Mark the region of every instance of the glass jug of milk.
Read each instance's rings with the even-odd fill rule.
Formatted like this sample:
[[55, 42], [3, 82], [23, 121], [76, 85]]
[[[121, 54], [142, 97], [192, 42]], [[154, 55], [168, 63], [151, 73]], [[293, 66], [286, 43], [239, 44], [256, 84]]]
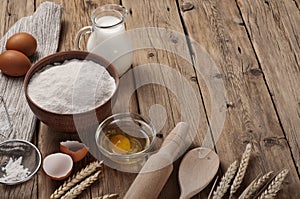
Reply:
[[75, 41], [75, 45], [80, 50], [80, 44], [82, 39], [85, 35], [90, 34], [89, 38], [87, 42], [87, 50], [94, 53], [98, 54], [105, 58], [113, 64], [116, 68], [120, 77], [122, 75], [130, 68], [133, 60], [132, 49], [132, 43], [130, 35], [126, 32], [125, 27], [125, 19], [128, 14], [128, 12], [126, 8], [120, 5], [112, 4], [108, 4], [103, 6], [99, 7], [92, 12], [91, 16], [92, 26], [87, 26], [80, 29], [76, 36]]

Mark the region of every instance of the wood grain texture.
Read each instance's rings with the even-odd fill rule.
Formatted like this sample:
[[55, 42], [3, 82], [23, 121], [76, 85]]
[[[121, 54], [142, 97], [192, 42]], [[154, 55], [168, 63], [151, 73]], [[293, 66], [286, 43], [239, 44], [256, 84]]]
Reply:
[[[251, 171], [246, 173], [245, 184], [249, 183], [257, 175], [272, 170], [278, 171], [284, 168], [290, 169], [291, 173], [287, 179], [288, 186], [283, 186], [283, 190], [279, 193], [278, 197], [283, 198], [288, 198], [291, 196], [298, 198], [300, 193], [296, 187], [299, 187], [299, 177], [290, 152], [289, 144], [282, 130], [274, 108], [263, 75], [248, 37], [244, 24], [235, 1], [223, 2], [213, 0], [200, 2], [196, 1], [187, 1], [194, 6], [192, 10], [186, 11], [182, 11], [183, 18], [187, 28], [188, 34], [202, 45], [203, 45], [219, 67], [226, 88], [227, 96], [227, 115], [225, 125], [221, 137], [217, 142], [216, 148], [221, 160], [223, 173], [228, 165], [236, 159], [239, 159], [246, 144], [250, 141], [254, 146], [254, 153], [250, 162]], [[187, 3], [186, 1], [180, 1], [181, 5]], [[271, 58], [276, 62], [276, 57]], [[271, 32], [277, 32], [274, 28]], [[261, 13], [257, 11], [257, 16]], [[263, 16], [258, 16], [258, 18], [263, 18]], [[209, 94], [204, 93], [205, 96]]]
[[[290, 172], [279, 194], [279, 198], [299, 198], [299, 170], [294, 163], [299, 164], [299, 114], [299, 69], [299, 0], [259, 1], [237, 0], [224, 1], [208, 0], [203, 1], [191, 0], [164, 1], [128, 0], [51, 0], [63, 6], [60, 37], [58, 50], [62, 51], [74, 49], [73, 42], [77, 31], [82, 27], [90, 24], [90, 14], [96, 7], [108, 3], [124, 4], [129, 10], [129, 15], [126, 20], [127, 29], [132, 30], [145, 27], [159, 27], [182, 34], [187, 33], [203, 46], [217, 64], [219, 71], [213, 78], [224, 80], [227, 93], [225, 107], [227, 116], [221, 139], [218, 140], [216, 148], [221, 160], [221, 169], [224, 173], [229, 164], [240, 157], [247, 143], [251, 142], [254, 147], [243, 188], [259, 174], [272, 170], [277, 171], [285, 166]], [[196, 135], [193, 145], [198, 146], [202, 144], [203, 138], [209, 129], [209, 124], [215, 124], [211, 119], [213, 106], [208, 88], [201, 72], [195, 72], [199, 63], [194, 51], [197, 44], [186, 40], [173, 33], [166, 37], [161, 32], [149, 30], [138, 34], [135, 41], [142, 42], [141, 46], [151, 46], [136, 51], [132, 69], [137, 69], [143, 64], [150, 67], [144, 69], [148, 74], [140, 77], [138, 70], [133, 70], [121, 79], [119, 97], [114, 110], [122, 112], [129, 105], [129, 110], [147, 116], [156, 115], [156, 118], [151, 117], [156, 124], [163, 123], [158, 129], [165, 136], [181, 118], [181, 104], [177, 97], [168, 86], [171, 81], [183, 100], [188, 101], [182, 83], [185, 78], [196, 95], [195, 100], [199, 105], [200, 119], [196, 131]], [[48, 198], [63, 182], [51, 181], [41, 169], [33, 179], [21, 185], [11, 187], [0, 185], [1, 198]], [[81, 194], [79, 198], [93, 198], [109, 193], [118, 193], [122, 199], [137, 174], [125, 173], [104, 166], [102, 178]], [[0, 33], [2, 37], [19, 18], [33, 14], [35, 9], [46, 0], [2, 0], [0, 4]], [[38, 127], [38, 134], [34, 137], [43, 157], [59, 150], [59, 141], [80, 139], [77, 135], [53, 131], [41, 123]], [[179, 190], [177, 176], [179, 160], [174, 165], [174, 171], [159, 197], [164, 199], [179, 198]], [[75, 164], [74, 173], [95, 159], [90, 154], [81, 161]], [[135, 86], [148, 78], [161, 82], [162, 85], [149, 84], [139, 88]], [[177, 71], [182, 75], [179, 79], [163, 70], [167, 66]], [[207, 189], [193, 198], [207, 198]], [[188, 55], [188, 59], [179, 56], [174, 52], [178, 51]], [[196, 124], [194, 115], [187, 114], [192, 124]], [[0, 98], [0, 112], [6, 111]], [[155, 46], [161, 46], [171, 51], [156, 49]], [[129, 94], [130, 102], [122, 100]], [[9, 124], [6, 122], [1, 128], [6, 129]], [[194, 107], [188, 107], [191, 114]], [[158, 139], [159, 146], [163, 139]], [[192, 63], [192, 55], [196, 62]], [[156, 111], [162, 111], [158, 116]], [[1, 114], [0, 119], [6, 119]], [[128, 93], [134, 89], [135, 93]]]
[[[137, 94], [140, 113], [151, 118], [151, 111], [158, 111], [153, 118], [154, 123], [158, 121], [162, 123], [156, 125], [164, 136], [180, 121], [187, 121], [191, 126], [192, 132], [196, 134], [194, 145], [198, 146], [202, 144], [203, 137], [208, 132], [208, 126], [204, 109], [202, 105], [202, 101], [198, 85], [194, 82], [195, 72], [192, 65], [188, 47], [185, 38], [178, 11], [177, 5], [175, 1], [129, 1], [125, 0], [121, 2], [131, 11], [127, 21], [128, 30], [134, 30], [138, 28], [158, 27], [162, 29], [153, 31], [145, 29], [138, 34], [133, 38], [139, 38], [134, 42], [139, 42], [139, 46], [149, 46], [149, 48], [143, 48], [135, 51], [135, 57], [133, 66], [136, 85], [141, 85], [145, 82], [149, 81], [151, 82], [137, 89]], [[178, 198], [180, 194], [177, 176], [178, 169], [175, 165], [172, 175], [162, 191], [159, 198]], [[188, 109], [197, 109], [200, 113], [200, 118], [193, 114], [193, 110]], [[179, 57], [180, 53], [184, 54], [188, 54], [187, 58]], [[188, 88], [183, 85], [185, 79], [188, 83]], [[197, 103], [198, 107], [192, 107], [193, 102]], [[171, 73], [168, 69], [171, 69], [177, 72]], [[194, 98], [190, 101], [192, 94], [194, 94]], [[192, 93], [187, 93], [189, 88]], [[183, 102], [191, 103], [188, 105]], [[160, 110], [162, 114], [158, 114]], [[199, 122], [201, 124], [195, 125]]]
[[[16, 2], [12, 1], [7, 4], [7, 12], [14, 16], [14, 12], [21, 15], [15, 15], [20, 18], [15, 24], [11, 25], [13, 17], [7, 18], [6, 23], [8, 29], [9, 26], [9, 30], [0, 41], [0, 50], [1, 52], [5, 50], [5, 45], [8, 38], [12, 35], [18, 32], [28, 32], [36, 38], [38, 45], [36, 53], [31, 58], [32, 64], [38, 60], [56, 51], [58, 44], [58, 40], [60, 29], [60, 7], [51, 3], [45, 3], [31, 16], [22, 18], [22, 15], [27, 13], [19, 12], [20, 6], [24, 7], [29, 10], [28, 13], [32, 13], [33, 6], [28, 1], [24, 1], [20, 4], [15, 5]], [[1, 132], [1, 140], [16, 138], [22, 139], [31, 140], [35, 127], [36, 119], [28, 106], [24, 96], [23, 85], [24, 77], [16, 78], [9, 77], [0, 73], [0, 88], [1, 106], [0, 110], [2, 110], [1, 114], [5, 119], [0, 121], [0, 125], [3, 126], [3, 121], [5, 126], [9, 126], [9, 128], [5, 128], [3, 132]], [[49, 35], [45, 37], [48, 33]], [[7, 125], [7, 120], [9, 124]]]
[[[60, 39], [58, 49], [58, 51], [74, 50], [73, 41], [75, 37], [77, 31], [82, 27], [89, 24], [89, 13], [98, 5], [93, 3], [90, 1], [70, 1], [56, 0], [52, 1], [62, 6], [62, 13], [61, 26]], [[72, 140], [80, 140], [77, 134], [63, 133], [54, 131], [44, 124], [42, 123], [39, 130], [38, 139], [38, 146], [42, 153], [42, 157], [59, 151], [59, 144], [61, 141]], [[38, 198], [49, 198], [53, 191], [60, 186], [63, 182], [58, 181], [54, 181], [48, 178], [45, 174], [43, 170], [40, 170], [38, 174], [38, 181], [37, 185], [41, 191], [38, 191]], [[90, 162], [94, 160], [89, 154], [81, 161], [75, 164], [73, 169], [73, 173], [78, 171]], [[91, 198], [91, 188], [89, 188], [80, 195], [80, 198]], [[45, 1], [44, 0], [36, 0], [36, 6], [38, 6]], [[96, 182], [95, 184], [100, 183]], [[95, 188], [98, 190], [98, 187]]]
[[[18, 1], [13, 0], [9, 1], [1, 1], [1, 15], [4, 14], [0, 19], [2, 25], [0, 35], [4, 36], [0, 43], [0, 53], [5, 49], [5, 43], [8, 37], [17, 32], [22, 31], [30, 32], [32, 34], [36, 37], [39, 46], [36, 53], [32, 58], [32, 62], [34, 62], [38, 59], [56, 51], [58, 40], [60, 13], [56, 13], [49, 9], [51, 5], [45, 5], [42, 7], [37, 15], [29, 16], [33, 14], [34, 10], [34, 1]], [[0, 110], [4, 108], [6, 112], [1, 112], [1, 118], [9, 122], [12, 128], [8, 131], [4, 132], [5, 137], [1, 137], [0, 140], [11, 138], [18, 138], [31, 140], [34, 133], [36, 120], [29, 108], [24, 97], [23, 86], [23, 78], [10, 78], [0, 74], [1, 107]], [[24, 198], [37, 198], [38, 189], [37, 184], [37, 175], [32, 179], [20, 185], [10, 186], [0, 185], [1, 193], [1, 198], [20, 198], [20, 192]], [[45, 32], [53, 34], [50, 37], [44, 38]], [[1, 120], [1, 129], [3, 129], [3, 120]], [[36, 135], [32, 141], [36, 144]], [[51, 46], [49, 43], [46, 39], [51, 39]], [[39, 26], [33, 24], [44, 23]], [[26, 18], [22, 18], [22, 17], [30, 16]], [[53, 9], [57, 12], [60, 11]]]
[[[54, 0], [51, 2], [54, 2], [62, 6], [61, 32], [60, 37], [58, 51], [60, 51], [75, 50], [74, 45], [74, 39], [76, 34], [79, 29], [86, 25], [89, 25], [90, 21], [89, 20], [89, 15], [94, 8], [98, 5], [93, 1], [81, 0], [83, 1], [73, 0], [68, 1], [60, 0]], [[36, 0], [36, 6], [38, 6], [43, 2], [45, 2], [45, 0]]]
[[[57, 0], [53, 1], [63, 6], [62, 15], [62, 29], [60, 37], [59, 51], [73, 50], [75, 49], [73, 43], [77, 31], [84, 26], [90, 25], [90, 15], [93, 10], [99, 6], [110, 3], [120, 4], [119, 0], [108, 0], [104, 1], [90, 0], [74, 0], [70, 1]], [[92, 186], [81, 194], [78, 198], [94, 198], [109, 193], [117, 193], [123, 196], [133, 180], [134, 180], [135, 174], [130, 174], [116, 171], [104, 165], [100, 180], [95, 182]], [[58, 152], [59, 148], [59, 142], [67, 140], [81, 140], [76, 134], [68, 134], [54, 131], [45, 125], [41, 124], [38, 137], [38, 145], [43, 154], [43, 157], [51, 153]], [[38, 191], [38, 198], [48, 198], [56, 188], [57, 188], [64, 182], [57, 182], [49, 179], [42, 170], [38, 174], [38, 186], [42, 191]], [[120, 80], [120, 88], [117, 95], [125, 95], [127, 90], [132, 88], [134, 86], [132, 74], [128, 74], [128, 78], [124, 78]], [[79, 170], [90, 162], [96, 160], [89, 154], [85, 159], [75, 164], [75, 168], [73, 169], [73, 173]], [[132, 99], [130, 108], [132, 112], [138, 112], [136, 101], [136, 97], [132, 95]], [[116, 104], [115, 111], [123, 110], [122, 100], [117, 100]], [[45, 0], [36, 0], [37, 6]], [[95, 132], [89, 132], [93, 138]]]
[[[20, 18], [25, 16], [30, 15], [33, 13], [33, 9], [29, 10], [24, 9], [23, 8], [21, 12], [16, 11], [20, 8], [18, 6], [14, 7], [17, 8], [16, 10], [9, 8], [9, 3], [11, 7], [11, 5], [9, 1], [1, 1], [0, 4], [1, 11], [0, 14], [1, 15], [0, 19], [0, 23], [4, 25], [0, 25], [0, 38], [2, 38], [11, 26]], [[37, 178], [36, 177], [31, 180], [25, 183], [20, 186], [14, 186], [12, 187], [4, 185], [0, 185], [1, 194], [3, 198], [18, 197], [19, 193], [19, 192], [23, 192], [25, 197], [32, 198], [36, 198], [37, 189], [36, 182]], [[9, 125], [8, 120], [7, 113], [4, 113], [5, 109], [4, 101], [2, 98], [0, 106], [1, 116], [1, 134], [4, 134], [6, 137], [11, 131], [11, 129], [4, 127], [3, 129], [3, 125]], [[4, 47], [5, 46], [0, 46], [1, 52]], [[9, 15], [14, 15], [11, 19]], [[5, 138], [1, 136], [1, 141]], [[25, 192], [29, 189], [33, 190], [31, 191]], [[1, 84], [0, 83], [1, 87], [5, 85]], [[2, 91], [0, 95], [2, 95], [3, 91]], [[1, 81], [1, 77], [0, 82], [4, 82], [2, 81], [4, 80]], [[17, 3], [16, 1], [13, 3]], [[33, 4], [33, 0], [31, 3]], [[4, 122], [7, 121], [7, 123]]]
[[[300, 174], [300, 138], [299, 134], [300, 128], [300, 37], [300, 15], [299, 2], [291, 1], [256, 1], [238, 0], [238, 5], [257, 56], [266, 80], [267, 84], [283, 128], [286, 138], [289, 142], [298, 171]], [[274, 139], [277, 140], [276, 136]]]

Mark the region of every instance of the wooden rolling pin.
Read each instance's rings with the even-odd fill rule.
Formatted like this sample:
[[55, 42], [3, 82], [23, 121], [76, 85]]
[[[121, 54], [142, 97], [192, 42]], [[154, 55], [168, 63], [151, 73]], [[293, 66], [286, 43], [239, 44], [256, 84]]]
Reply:
[[191, 143], [192, 138], [188, 135], [189, 127], [187, 123], [179, 122], [175, 127], [169, 134], [165, 139], [159, 151], [148, 159], [138, 175], [132, 184], [123, 199], [156, 199], [167, 181], [173, 169], [173, 163], [182, 153]]

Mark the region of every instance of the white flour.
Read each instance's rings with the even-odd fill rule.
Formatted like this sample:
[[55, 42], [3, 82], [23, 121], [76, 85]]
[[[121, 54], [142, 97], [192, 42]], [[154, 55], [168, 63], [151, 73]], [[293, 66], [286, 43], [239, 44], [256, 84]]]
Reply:
[[92, 61], [73, 59], [60, 64], [51, 65], [35, 74], [31, 79], [28, 85], [28, 94], [32, 101], [39, 105], [41, 107], [49, 111], [57, 113], [68, 114], [80, 113], [91, 110], [107, 101], [113, 94], [116, 88], [115, 81], [104, 67]]
[[1, 168], [4, 173], [5, 171], [5, 175], [3, 175], [0, 179], [2, 182], [9, 182], [18, 181], [26, 178], [31, 172], [26, 168], [22, 165], [22, 157], [17, 158], [19, 159], [13, 160], [11, 157], [5, 167], [3, 167]]

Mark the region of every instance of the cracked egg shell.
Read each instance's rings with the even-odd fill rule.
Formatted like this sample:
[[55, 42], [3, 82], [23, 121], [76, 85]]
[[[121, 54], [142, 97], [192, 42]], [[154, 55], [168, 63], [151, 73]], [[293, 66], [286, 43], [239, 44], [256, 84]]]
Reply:
[[68, 141], [70, 140], [64, 142], [60, 142], [60, 151], [71, 156], [74, 162], [77, 162], [81, 160], [85, 157], [88, 152], [89, 149], [84, 144], [77, 141]]
[[56, 180], [62, 180], [66, 178], [71, 174], [73, 166], [73, 162], [71, 157], [69, 155], [62, 153], [53, 153], [55, 154], [51, 154], [45, 157], [43, 161], [43, 169], [44, 171], [51, 179]]

